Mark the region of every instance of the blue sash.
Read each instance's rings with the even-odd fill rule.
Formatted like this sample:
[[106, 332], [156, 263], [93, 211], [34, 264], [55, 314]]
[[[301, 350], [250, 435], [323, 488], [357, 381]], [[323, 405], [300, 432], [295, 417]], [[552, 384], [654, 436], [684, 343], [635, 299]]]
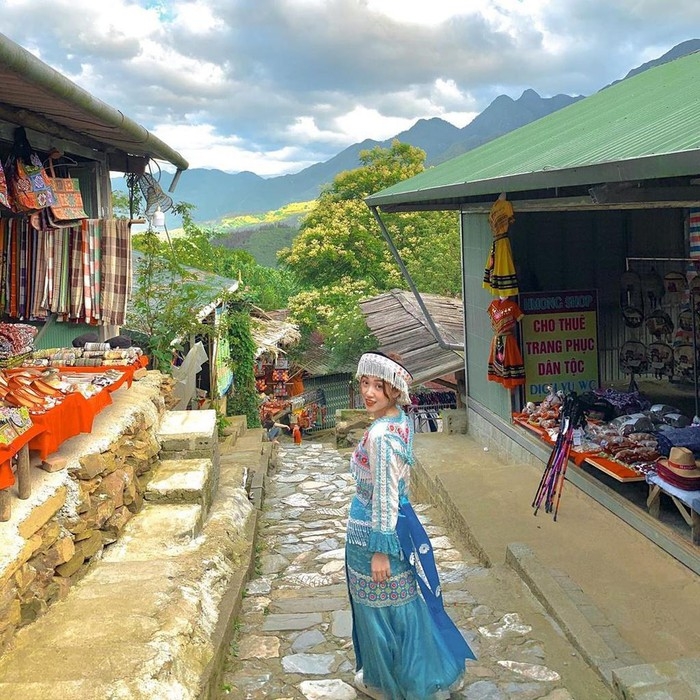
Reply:
[[[396, 530], [400, 545], [406, 559], [412, 567], [432, 619], [453, 656], [460, 664], [467, 659], [476, 659], [475, 655], [452, 620], [444, 609], [441, 587], [430, 540], [407, 498], [401, 498], [399, 504], [399, 515]], [[425, 578], [415, 569], [418, 560]]]

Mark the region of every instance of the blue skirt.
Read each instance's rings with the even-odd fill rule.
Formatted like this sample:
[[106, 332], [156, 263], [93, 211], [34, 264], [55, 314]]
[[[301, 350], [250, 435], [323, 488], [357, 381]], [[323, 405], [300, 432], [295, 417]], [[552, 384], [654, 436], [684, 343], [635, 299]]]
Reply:
[[419, 590], [413, 568], [406, 560], [390, 556], [391, 578], [382, 584], [374, 583], [371, 576], [371, 553], [366, 548], [351, 544], [346, 544], [346, 560], [348, 583], [353, 619], [353, 638], [357, 669], [362, 669], [365, 683], [381, 690], [388, 700], [429, 700], [437, 691], [446, 690], [461, 678], [465, 671], [464, 656], [455, 655], [447, 639], [435, 623]]

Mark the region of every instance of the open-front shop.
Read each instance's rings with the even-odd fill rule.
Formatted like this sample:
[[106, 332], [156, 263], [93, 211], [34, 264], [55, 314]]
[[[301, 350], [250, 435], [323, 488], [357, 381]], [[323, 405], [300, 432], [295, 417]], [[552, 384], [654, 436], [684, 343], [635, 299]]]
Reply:
[[[110, 171], [145, 175], [150, 159], [166, 160], [177, 168], [176, 179], [188, 163], [178, 154], [115, 108], [100, 102], [5, 37], [0, 37], [0, 328], [0, 521], [11, 520], [13, 498], [28, 499], [31, 493], [30, 469], [40, 465], [48, 472], [60, 467], [49, 458], [70, 437], [91, 432], [94, 418], [112, 402], [112, 394], [143, 374], [148, 359], [121, 331], [132, 286], [131, 220], [112, 216]], [[63, 345], [52, 345], [51, 340], [59, 335], [69, 339]], [[64, 334], [53, 333], [57, 327], [68, 329]]]
[[[647, 71], [368, 198], [376, 213], [455, 208], [460, 211], [464, 292], [466, 392], [469, 432], [488, 445], [501, 446], [508, 440], [508, 453], [549, 464], [552, 454], [565, 455], [566, 478], [695, 570], [700, 570], [697, 548], [700, 489], [698, 405], [699, 272], [700, 146], [697, 111], [693, 111], [700, 57], [693, 54]], [[662, 116], [649, 106], [655, 103], [669, 106]]]

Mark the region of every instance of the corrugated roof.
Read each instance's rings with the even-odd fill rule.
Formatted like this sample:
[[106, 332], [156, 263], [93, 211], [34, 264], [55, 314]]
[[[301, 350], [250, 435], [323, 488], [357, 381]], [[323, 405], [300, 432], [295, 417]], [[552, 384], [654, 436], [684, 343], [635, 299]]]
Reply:
[[[403, 363], [413, 376], [415, 385], [454, 373], [464, 368], [464, 360], [461, 353], [441, 348], [431, 330], [417, 301], [411, 292], [400, 290], [394, 290], [361, 302], [360, 306], [368, 326], [379, 343], [379, 349], [384, 352], [399, 353]], [[461, 300], [429, 294], [421, 294], [421, 298], [445, 342], [464, 345], [463, 310]]]
[[365, 201], [371, 206], [413, 204], [457, 206], [464, 197], [548, 188], [696, 174], [700, 171], [700, 53], [693, 53], [636, 75], [444, 163], [368, 197]]
[[[226, 292], [232, 293], [236, 291], [239, 285], [238, 280], [227, 278], [214, 273], [189, 267], [182, 267], [189, 277], [181, 283], [190, 285], [190, 291], [197, 293], [192, 301], [193, 309], [200, 319], [205, 318], [217, 305]], [[138, 250], [132, 249], [132, 283], [135, 289], [128, 297], [125, 326], [131, 330], [146, 331], [138, 326], [139, 318], [133, 306], [134, 298], [139, 283], [142, 279], [138, 271], [145, 261], [147, 257]], [[163, 269], [158, 269], [153, 274], [152, 284], [159, 286], [164, 290], [170, 290], [171, 280], [171, 274]], [[153, 304], [156, 309], [158, 304], [154, 298]]]
[[119, 154], [125, 158], [129, 155], [163, 160], [169, 162], [181, 170], [187, 169], [189, 163], [176, 151], [118, 110], [99, 100], [4, 35], [0, 33], [0, 117], [22, 126], [63, 138], [69, 138], [79, 144], [97, 150]]

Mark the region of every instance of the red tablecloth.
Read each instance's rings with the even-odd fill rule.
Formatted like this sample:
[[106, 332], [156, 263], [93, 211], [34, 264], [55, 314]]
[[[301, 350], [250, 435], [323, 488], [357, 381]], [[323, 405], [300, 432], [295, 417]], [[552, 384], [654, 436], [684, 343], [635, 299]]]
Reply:
[[0, 489], [4, 489], [12, 486], [15, 482], [15, 478], [11, 466], [11, 459], [15, 455], [26, 445], [33, 439], [37, 437], [44, 428], [34, 423], [29, 429], [15, 439], [12, 443], [5, 445], [0, 445]]
[[[91, 432], [95, 416], [112, 402], [111, 394], [133, 378], [134, 369], [123, 371], [121, 367], [113, 367], [122, 372], [122, 376], [112, 384], [107, 386], [90, 398], [85, 398], [81, 393], [72, 393], [67, 395], [60, 404], [43, 414], [32, 415], [33, 422], [43, 428], [29, 443], [29, 449], [38, 451], [42, 460], [58, 449], [64, 441], [78, 434]], [[61, 368], [61, 374], [77, 373], [101, 373], [106, 368]]]
[[[0, 445], [0, 490], [13, 485], [15, 480], [11, 467], [11, 459], [27, 444], [30, 450], [38, 451], [42, 460], [57, 450], [64, 441], [76, 435], [91, 431], [95, 416], [112, 402], [111, 394], [125, 384], [131, 386], [135, 371], [148, 365], [148, 357], [142, 356], [135, 364], [124, 366], [77, 367], [62, 367], [56, 368], [63, 374], [77, 373], [84, 374], [98, 374], [110, 369], [121, 372], [120, 378], [90, 398], [85, 398], [82, 394], [74, 393], [66, 395], [59, 405], [42, 414], [32, 414], [33, 425], [9, 445]], [[14, 370], [4, 370], [7, 374], [22, 371], [22, 367]]]

